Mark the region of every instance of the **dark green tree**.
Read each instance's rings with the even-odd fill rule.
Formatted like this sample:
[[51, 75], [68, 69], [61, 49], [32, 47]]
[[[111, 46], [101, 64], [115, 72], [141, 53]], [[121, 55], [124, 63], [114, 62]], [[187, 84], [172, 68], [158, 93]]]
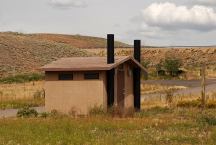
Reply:
[[176, 58], [166, 58], [164, 61], [164, 67], [167, 73], [169, 73], [169, 75], [173, 77], [177, 75], [178, 75], [179, 68], [180, 68], [182, 64], [181, 65], [181, 60]]
[[162, 69], [164, 69], [163, 66], [164, 63], [161, 59], [159, 63], [155, 65], [155, 69], [156, 69], [157, 76], [161, 75], [165, 75], [165, 71]]

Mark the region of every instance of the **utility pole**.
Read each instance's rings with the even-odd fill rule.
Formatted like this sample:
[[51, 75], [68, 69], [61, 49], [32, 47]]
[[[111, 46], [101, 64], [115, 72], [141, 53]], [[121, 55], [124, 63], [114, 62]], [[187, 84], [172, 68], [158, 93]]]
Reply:
[[203, 110], [205, 108], [206, 102], [206, 64], [204, 64], [202, 65], [201, 74], [201, 85], [202, 89], [201, 94], [201, 103]]

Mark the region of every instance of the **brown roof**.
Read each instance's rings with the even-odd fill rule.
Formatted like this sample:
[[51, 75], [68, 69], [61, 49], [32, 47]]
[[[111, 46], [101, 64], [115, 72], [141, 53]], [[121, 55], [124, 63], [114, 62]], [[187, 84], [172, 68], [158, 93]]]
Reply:
[[41, 69], [45, 71], [82, 71], [105, 70], [110, 70], [127, 61], [131, 61], [129, 62], [136, 67], [139, 67], [146, 72], [147, 72], [145, 68], [143, 68], [143, 66], [132, 57], [130, 56], [123, 56], [119, 57], [116, 57], [115, 59], [115, 63], [111, 64], [107, 64], [107, 58], [105, 57], [78, 57], [66, 58], [62, 58], [49, 64], [42, 67]]

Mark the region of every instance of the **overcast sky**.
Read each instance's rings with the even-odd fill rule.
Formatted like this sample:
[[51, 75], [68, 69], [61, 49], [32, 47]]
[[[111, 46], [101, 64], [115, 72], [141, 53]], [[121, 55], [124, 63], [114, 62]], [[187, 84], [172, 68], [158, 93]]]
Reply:
[[216, 45], [216, 0], [136, 0], [0, 0], [0, 31], [16, 31], [26, 33], [52, 33], [75, 34], [88, 35], [92, 36], [105, 37], [107, 33], [114, 33], [117, 40], [123, 41], [131, 44], [134, 39], [141, 39], [144, 45]]

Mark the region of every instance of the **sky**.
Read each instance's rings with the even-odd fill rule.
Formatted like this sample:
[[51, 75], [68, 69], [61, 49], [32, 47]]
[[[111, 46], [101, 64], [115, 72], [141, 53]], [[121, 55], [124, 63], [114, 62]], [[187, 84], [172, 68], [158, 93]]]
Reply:
[[106, 34], [110, 33], [115, 34], [115, 39], [121, 41], [132, 44], [134, 39], [140, 39], [143, 45], [164, 46], [180, 46], [203, 45], [216, 45], [216, 0], [153, 0], [0, 0], [0, 31], [14, 31], [24, 33], [49, 33], [72, 34], [86, 35], [106, 38]]

